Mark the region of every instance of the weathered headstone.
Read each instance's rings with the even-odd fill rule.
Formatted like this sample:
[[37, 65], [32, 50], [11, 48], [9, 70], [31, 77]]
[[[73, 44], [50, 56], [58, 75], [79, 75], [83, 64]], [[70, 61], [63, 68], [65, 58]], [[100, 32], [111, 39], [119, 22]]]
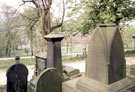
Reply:
[[20, 57], [18, 56], [15, 57], [16, 64], [19, 64], [20, 62]]
[[41, 72], [47, 68], [46, 66], [47, 60], [47, 58], [46, 53], [44, 53], [40, 54], [42, 53], [36, 55], [36, 65], [35, 69], [36, 67], [35, 73], [36, 71], [36, 76], [41, 73]]
[[7, 77], [7, 92], [27, 92], [27, 84], [28, 70], [25, 65], [21, 64], [15, 64], [11, 66], [8, 70], [6, 75]]
[[53, 68], [49, 68], [45, 70], [44, 70], [39, 77], [37, 81], [35, 92], [62, 92], [62, 79], [61, 74], [57, 69]]
[[34, 73], [33, 77], [30, 81], [30, 83], [29, 86], [30, 84], [29, 88], [29, 92], [35, 92], [35, 87], [37, 80], [37, 79], [40, 75], [47, 67], [46, 66], [47, 58], [46, 53], [40, 53], [35, 56], [36, 61], [35, 59], [36, 62], [35, 67], [35, 72], [34, 70], [35, 74]]
[[[86, 62], [86, 66], [85, 75], [78, 80], [74, 80], [77, 82], [73, 85], [75, 85], [75, 87], [72, 87], [70, 86], [72, 82], [64, 83], [64, 89], [67, 90], [63, 92], [70, 92], [66, 89], [75, 89], [71, 91], [74, 92], [118, 92], [124, 89], [126, 90], [135, 85], [131, 79], [127, 78], [126, 73], [126, 63], [124, 57], [124, 50], [121, 36], [117, 26], [115, 25], [98, 25], [93, 35], [89, 44], [88, 56]], [[72, 81], [74, 81], [73, 79]]]
[[63, 72], [62, 69], [62, 63], [61, 48], [61, 40], [64, 38], [63, 35], [53, 34], [55, 35], [52, 34], [50, 35], [45, 36], [45, 38], [47, 41], [47, 68], [54, 67], [57, 69], [58, 69], [59, 72], [60, 70], [61, 74]]
[[36, 55], [36, 70], [35, 72], [36, 76], [34, 77], [33, 78], [30, 82], [30, 92], [35, 92], [35, 87], [37, 83], [37, 80], [39, 79], [37, 79], [45, 69], [52, 67], [55, 67], [60, 73], [62, 78], [62, 72], [63, 74], [62, 67], [62, 63], [61, 48], [61, 41], [63, 38], [63, 36], [59, 35], [55, 34], [57, 35], [51, 35], [53, 34], [45, 36], [45, 38], [47, 41], [47, 55], [46, 57], [46, 53], [42, 54], [44, 53]]

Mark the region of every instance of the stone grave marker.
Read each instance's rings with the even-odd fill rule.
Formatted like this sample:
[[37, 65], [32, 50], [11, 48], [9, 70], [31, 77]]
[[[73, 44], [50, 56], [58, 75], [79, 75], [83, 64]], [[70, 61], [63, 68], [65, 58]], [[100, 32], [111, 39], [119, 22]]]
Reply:
[[47, 59], [45, 51], [44, 53], [38, 53], [35, 57], [36, 60], [34, 61], [36, 61], [34, 74], [31, 80], [30, 81], [29, 86], [30, 84], [29, 88], [29, 92], [35, 92], [35, 87], [38, 76], [46, 69], [46, 65]]
[[21, 64], [15, 64], [11, 66], [8, 70], [6, 74], [7, 78], [7, 92], [27, 92], [27, 84], [28, 70], [25, 65]]
[[47, 68], [54, 67], [57, 69], [59, 69], [57, 70], [61, 72], [61, 76], [63, 71], [62, 68], [62, 64], [61, 49], [61, 41], [63, 40], [64, 36], [63, 35], [55, 34], [51, 34], [46, 36], [45, 37], [46, 41], [47, 39]]
[[62, 92], [62, 79], [61, 74], [57, 69], [53, 68], [49, 68], [45, 70], [40, 74], [40, 75], [37, 81], [36, 88], [35, 87], [35, 92]]
[[118, 26], [112, 24], [108, 25], [106, 25], [102, 24], [104, 25], [99, 25], [97, 26], [91, 39], [89, 45], [88, 54], [87, 58], [86, 63], [85, 75], [79, 79], [75, 79], [68, 82], [65, 82], [63, 85], [64, 92], [69, 92], [70, 89], [71, 91], [72, 92], [119, 92], [123, 90], [127, 90], [133, 88], [134, 88], [135, 85], [134, 80], [132, 80], [126, 76], [126, 64], [124, 56], [124, 51], [122, 39], [119, 31]]
[[62, 64], [61, 49], [61, 41], [64, 37], [61, 35], [56, 34], [54, 35], [50, 34], [46, 36], [45, 37], [46, 41], [47, 39], [47, 56], [46, 53], [42, 53], [41, 55], [41, 53], [37, 55], [36, 56], [36, 69], [35, 73], [36, 77], [35, 75], [30, 82], [30, 85], [29, 92], [35, 92], [35, 87], [37, 83], [37, 80], [39, 79], [37, 79], [41, 74], [42, 73], [48, 68], [55, 67], [57, 70], [58, 71], [60, 72], [61, 76], [64, 76], [62, 75], [63, 71], [62, 68]]
[[47, 60], [47, 58], [46, 53], [40, 53], [35, 56], [36, 58], [35, 57], [36, 61], [36, 66], [35, 64], [36, 68], [35, 66], [36, 69], [35, 72], [36, 76], [41, 73], [41, 72], [47, 68], [46, 66]]
[[19, 64], [20, 62], [20, 57], [18, 56], [15, 57], [16, 64]]

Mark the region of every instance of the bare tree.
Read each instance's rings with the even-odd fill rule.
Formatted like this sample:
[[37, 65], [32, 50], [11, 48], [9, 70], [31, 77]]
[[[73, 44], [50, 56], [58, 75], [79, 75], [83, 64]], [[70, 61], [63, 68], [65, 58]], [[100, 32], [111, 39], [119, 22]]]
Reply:
[[1, 32], [4, 37], [3, 40], [4, 40], [2, 44], [4, 44], [4, 48], [1, 49], [5, 49], [6, 58], [8, 56], [10, 57], [11, 50], [17, 48], [19, 43], [19, 34], [18, 30], [20, 29], [18, 29], [20, 22], [19, 16], [20, 17], [17, 13], [15, 15], [16, 10], [14, 9], [13, 8], [13, 7], [7, 5], [3, 5], [2, 7], [2, 11], [4, 15], [3, 18]]
[[[26, 16], [24, 17], [26, 17], [31, 21], [30, 24], [29, 28], [31, 31], [34, 25], [35, 25], [38, 20], [39, 20], [40, 26], [40, 33], [43, 35], [41, 35], [42, 37], [50, 33], [56, 29], [62, 26], [64, 18], [65, 10], [64, 0], [62, 1], [63, 7], [63, 14], [61, 20], [61, 22], [59, 23], [56, 24], [58, 25], [51, 25], [52, 21], [51, 16], [52, 14], [50, 10], [52, 9], [52, 3], [55, 1], [51, 0], [22, 0], [23, 4], [30, 3], [32, 3], [35, 7], [34, 6], [37, 15], [36, 17], [31, 19], [30, 17]], [[46, 41], [44, 41], [44, 47], [40, 46], [38, 46], [42, 48], [39, 48], [44, 50], [42, 51], [46, 51]], [[42, 42], [38, 41], [40, 42], [39, 44]]]

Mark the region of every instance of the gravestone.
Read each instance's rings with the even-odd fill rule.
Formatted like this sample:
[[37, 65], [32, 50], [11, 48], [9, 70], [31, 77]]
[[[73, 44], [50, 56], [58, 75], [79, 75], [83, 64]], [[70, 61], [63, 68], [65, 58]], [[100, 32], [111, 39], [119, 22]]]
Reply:
[[55, 34], [52, 34], [45, 36], [46, 41], [47, 39], [47, 68], [54, 67], [57, 69], [58, 69], [58, 70], [61, 74], [61, 76], [63, 71], [62, 68], [62, 63], [61, 48], [61, 40], [63, 40], [64, 36], [63, 35]]
[[16, 64], [19, 64], [20, 62], [20, 57], [18, 56], [15, 57]]
[[[63, 83], [63, 86], [64, 92], [69, 92], [69, 90], [72, 90], [72, 92], [118, 92], [122, 90], [125, 90], [130, 89], [135, 86], [135, 83], [133, 83], [133, 80], [129, 79], [126, 75], [126, 63], [124, 57], [124, 51], [122, 39], [120, 33], [118, 29], [118, 26], [114, 25], [98, 25], [96, 28], [92, 37], [89, 44], [88, 54], [87, 58], [86, 63], [85, 75], [82, 77], [81, 78], [72, 80], [68, 82]], [[72, 86], [69, 85], [73, 84], [72, 85]]]
[[21, 64], [15, 64], [11, 66], [8, 70], [6, 74], [7, 78], [7, 92], [27, 92], [27, 84], [28, 70], [25, 65]]
[[53, 68], [49, 68], [45, 70], [40, 74], [40, 75], [37, 81], [35, 92], [62, 92], [62, 79], [61, 74], [57, 69]]
[[46, 53], [41, 53], [39, 54], [38, 54], [34, 57], [36, 57], [35, 60], [36, 58], [36, 62], [35, 69], [36, 67], [35, 71], [35, 74], [36, 76], [40, 74], [40, 73], [48, 67], [46, 67], [47, 59]]
[[36, 55], [36, 69], [35, 73], [36, 77], [35, 75], [30, 82], [30, 92], [35, 92], [35, 88], [37, 83], [38, 78], [44, 70], [48, 69], [46, 68], [55, 67], [61, 74], [62, 77], [62, 71], [63, 73], [62, 68], [62, 64], [61, 49], [61, 41], [63, 38], [63, 36], [59, 35], [55, 34], [57, 35], [51, 35], [53, 34], [45, 36], [45, 38], [47, 41], [47, 55], [46, 57], [46, 53]]
[[36, 60], [35, 69], [34, 73], [35, 71], [35, 73], [30, 81], [29, 92], [35, 92], [35, 87], [37, 80], [37, 79], [42, 72], [47, 68], [46, 65], [47, 60], [46, 53], [39, 53], [34, 57], [36, 57], [35, 60], [36, 58], [35, 62]]

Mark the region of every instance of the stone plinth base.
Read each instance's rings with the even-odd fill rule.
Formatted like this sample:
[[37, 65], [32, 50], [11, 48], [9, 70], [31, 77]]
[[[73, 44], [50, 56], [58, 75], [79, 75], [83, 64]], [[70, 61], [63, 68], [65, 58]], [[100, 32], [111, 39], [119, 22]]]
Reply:
[[83, 78], [79, 78], [68, 81], [63, 83], [63, 92], [121, 92], [125, 90], [131, 90], [129, 91], [134, 92], [135, 90], [135, 84], [134, 80], [127, 78], [121, 80], [110, 85], [107, 85], [96, 82], [93, 80], [88, 79], [90, 80], [86, 79], [88, 78], [81, 77]]
[[81, 78], [78, 78], [64, 82], [62, 86], [63, 90], [63, 92], [82, 92], [78, 90], [77, 91], [76, 85], [77, 81]]

